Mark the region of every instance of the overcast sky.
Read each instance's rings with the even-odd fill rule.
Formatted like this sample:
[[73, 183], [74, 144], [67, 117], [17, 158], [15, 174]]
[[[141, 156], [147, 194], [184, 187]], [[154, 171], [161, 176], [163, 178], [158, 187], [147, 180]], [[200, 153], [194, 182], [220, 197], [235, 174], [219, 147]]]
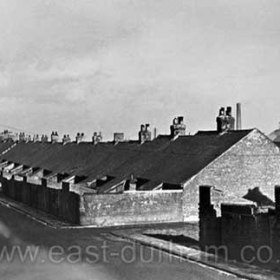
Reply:
[[102, 130], [106, 138], [110, 139], [113, 131], [123, 131], [130, 138], [135, 137], [141, 123], [150, 123], [162, 133], [168, 133], [172, 117], [184, 114], [189, 132], [193, 133], [199, 129], [214, 129], [216, 115], [220, 106], [232, 105], [235, 109], [235, 102], [242, 102], [243, 128], [257, 127], [265, 132], [269, 132], [278, 126], [280, 119], [280, 1], [272, 0], [97, 0], [0, 0], [0, 105], [1, 115], [0, 124], [21, 128], [27, 131], [40, 133], [58, 130], [60, 134], [67, 133], [74, 134], [79, 131], [91, 136], [93, 131]]

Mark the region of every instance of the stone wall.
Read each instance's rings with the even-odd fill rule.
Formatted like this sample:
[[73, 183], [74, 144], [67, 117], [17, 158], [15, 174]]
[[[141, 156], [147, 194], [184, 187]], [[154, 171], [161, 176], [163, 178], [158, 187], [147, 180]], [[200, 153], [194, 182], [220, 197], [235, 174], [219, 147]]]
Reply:
[[262, 193], [272, 199], [274, 196], [274, 186], [280, 184], [280, 157], [279, 148], [264, 135], [257, 130], [253, 130], [252, 132], [211, 163], [194, 177], [184, 185], [183, 205], [184, 209], [184, 221], [189, 221], [198, 220], [199, 185], [211, 185], [223, 192], [226, 199], [231, 200], [238, 197], [242, 197], [247, 194], [248, 190], [259, 186]]
[[182, 191], [163, 191], [143, 192], [137, 191], [139, 192], [128, 192], [121, 194], [110, 194], [102, 195], [84, 194], [81, 198], [81, 209], [80, 207], [81, 216], [80, 220], [82, 225], [94, 225], [99, 227], [106, 226], [115, 226], [124, 225], [157, 223], [182, 222], [183, 218], [182, 209]]
[[134, 192], [128, 192], [121, 194], [113, 194], [99, 195], [91, 193], [77, 194], [69, 190], [70, 183], [57, 183], [41, 178], [32, 178], [20, 177], [13, 175], [0, 177], [3, 193], [10, 198], [34, 208], [53, 215], [61, 219], [74, 224], [91, 225], [99, 227], [106, 226], [131, 225], [144, 223], [183, 222], [182, 205], [182, 191]]

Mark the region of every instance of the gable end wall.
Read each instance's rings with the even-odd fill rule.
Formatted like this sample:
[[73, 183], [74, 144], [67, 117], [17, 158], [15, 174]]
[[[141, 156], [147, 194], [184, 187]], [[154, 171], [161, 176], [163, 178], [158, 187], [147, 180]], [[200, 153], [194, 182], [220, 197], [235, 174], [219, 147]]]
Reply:
[[242, 197], [247, 193], [249, 188], [259, 187], [262, 193], [266, 195], [274, 201], [274, 186], [280, 183], [280, 155], [279, 148], [257, 129], [255, 129], [211, 163], [194, 177], [184, 184], [183, 205], [184, 221], [189, 221], [198, 220], [198, 213], [199, 185], [210, 185], [223, 191], [225, 199], [230, 200]]

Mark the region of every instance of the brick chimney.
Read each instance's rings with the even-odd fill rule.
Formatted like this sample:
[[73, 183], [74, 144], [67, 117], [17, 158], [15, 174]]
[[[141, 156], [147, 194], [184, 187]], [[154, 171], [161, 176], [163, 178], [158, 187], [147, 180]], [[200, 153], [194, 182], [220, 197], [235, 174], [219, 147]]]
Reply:
[[225, 108], [223, 107], [221, 107], [219, 111], [219, 114], [216, 119], [217, 127], [217, 131], [220, 133], [226, 130], [226, 123], [225, 118], [226, 120], [225, 113]]
[[44, 143], [48, 142], [48, 136], [43, 134], [41, 137], [41, 142]]
[[220, 133], [225, 132], [229, 130], [234, 130], [235, 123], [235, 119], [234, 118], [232, 115], [232, 109], [229, 105], [226, 109], [223, 107], [220, 108], [219, 113], [219, 114], [216, 119], [217, 125], [217, 131]]
[[138, 139], [140, 144], [141, 144], [147, 141], [151, 141], [151, 131], [149, 130], [150, 124], [145, 124], [147, 125], [142, 124], [140, 127], [140, 130], [138, 134]]
[[235, 128], [235, 119], [232, 115], [232, 107], [228, 106], [230, 107], [227, 107], [226, 112], [226, 117], [228, 130], [234, 130]]
[[19, 135], [19, 142], [25, 142], [26, 141], [26, 137], [24, 132], [20, 132]]
[[94, 132], [92, 138], [92, 142], [94, 145], [100, 143], [102, 140], [102, 134], [103, 133], [99, 132], [100, 133]]
[[77, 144], [83, 141], [84, 137], [84, 133], [80, 133], [78, 132], [76, 136], [76, 142]]
[[65, 144], [72, 142], [71, 141], [71, 137], [70, 139], [69, 133], [68, 135], [64, 135], [62, 139], [62, 143]]
[[124, 133], [116, 132], [113, 137], [114, 139], [113, 138], [114, 143], [117, 143], [125, 141], [124, 140]]
[[53, 131], [51, 135], [51, 143], [57, 143], [59, 140], [58, 132], [57, 131]]
[[170, 127], [170, 133], [172, 138], [173, 138], [178, 135], [185, 135], [186, 133], [186, 125], [184, 123], [184, 118], [183, 116], [179, 116], [175, 118], [174, 117], [172, 125]]
[[33, 136], [33, 142], [39, 142], [40, 141], [39, 136], [38, 134], [37, 134]]

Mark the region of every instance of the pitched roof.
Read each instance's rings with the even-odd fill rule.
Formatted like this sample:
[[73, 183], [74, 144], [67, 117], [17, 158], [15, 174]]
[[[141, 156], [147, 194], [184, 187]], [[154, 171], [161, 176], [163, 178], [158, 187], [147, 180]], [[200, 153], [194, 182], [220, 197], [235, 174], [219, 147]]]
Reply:
[[175, 141], [171, 141], [167, 148], [159, 153], [151, 154], [147, 157], [145, 156], [130, 166], [126, 165], [121, 167], [122, 169], [120, 173], [125, 170], [129, 171], [132, 170], [136, 177], [140, 177], [155, 181], [159, 181], [174, 184], [180, 184], [186, 181], [223, 153], [233, 145], [247, 135], [252, 130], [243, 130], [241, 131], [231, 131], [221, 135], [216, 132], [209, 131], [203, 132], [202, 131], [193, 136], [180, 136]]
[[139, 144], [135, 141], [117, 143], [116, 145], [111, 142], [94, 145], [90, 143], [69, 143], [64, 145], [59, 143], [54, 144], [48, 143], [19, 143], [9, 151], [0, 157], [2, 159], [33, 167], [38, 167], [58, 173], [65, 173], [71, 175], [85, 176], [87, 181], [91, 181], [102, 176], [109, 176], [118, 180], [129, 177], [132, 174], [136, 177], [142, 178], [154, 183], [150, 183], [146, 182], [140, 189], [151, 189], [152, 186], [157, 186], [161, 183], [165, 183], [177, 185], [183, 183], [197, 173], [212, 161], [252, 131], [253, 130], [242, 130], [240, 131], [230, 131], [223, 134], [219, 134], [215, 131], [200, 131], [196, 134], [192, 136], [180, 136], [173, 140], [168, 136], [160, 136], [152, 141]]
[[14, 142], [10, 141], [6, 141], [4, 142], [0, 142], [0, 155], [4, 153], [14, 145]]

